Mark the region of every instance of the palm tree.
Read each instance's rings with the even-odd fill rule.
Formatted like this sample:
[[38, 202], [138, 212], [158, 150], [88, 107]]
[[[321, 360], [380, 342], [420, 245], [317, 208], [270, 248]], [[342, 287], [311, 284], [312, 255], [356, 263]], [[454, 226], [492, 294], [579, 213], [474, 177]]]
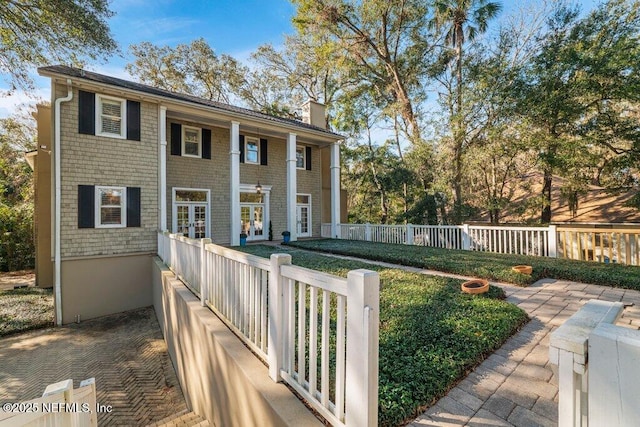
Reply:
[[462, 205], [461, 184], [461, 172], [462, 152], [465, 135], [462, 117], [462, 70], [463, 46], [466, 41], [472, 41], [480, 34], [487, 30], [488, 22], [498, 14], [502, 7], [500, 3], [486, 0], [434, 0], [434, 16], [431, 22], [431, 26], [436, 29], [445, 31], [445, 42], [454, 48], [455, 55], [456, 85], [456, 99], [453, 122], [454, 154], [454, 176], [455, 206], [455, 219], [459, 223]]

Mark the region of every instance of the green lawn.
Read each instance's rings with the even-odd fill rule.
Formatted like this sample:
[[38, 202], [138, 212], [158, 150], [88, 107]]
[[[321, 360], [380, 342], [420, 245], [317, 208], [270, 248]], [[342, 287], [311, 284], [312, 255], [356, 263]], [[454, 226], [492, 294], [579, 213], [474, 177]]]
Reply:
[[[351, 256], [446, 272], [523, 285], [527, 285], [543, 278], [553, 278], [621, 288], [640, 290], [640, 267], [552, 258], [454, 250], [427, 247], [389, 244], [345, 240], [323, 239], [292, 242], [292, 246], [310, 250]], [[527, 275], [513, 272], [511, 267], [522, 264], [531, 265], [534, 273]]]
[[48, 289], [31, 288], [28, 288], [0, 291], [0, 337], [33, 329], [48, 327], [53, 325], [54, 315], [52, 291]]
[[443, 395], [471, 369], [497, 348], [527, 320], [526, 314], [520, 309], [503, 301], [504, 294], [501, 289], [493, 287], [486, 296], [472, 296], [461, 293], [459, 280], [416, 274], [394, 269], [380, 267], [360, 262], [333, 258], [289, 248], [284, 249], [257, 245], [250, 245], [238, 249], [267, 258], [272, 253], [291, 253], [293, 264], [345, 277], [349, 270], [363, 268], [378, 271], [381, 280], [380, 309], [379, 386], [379, 425], [394, 426], [412, 419]]

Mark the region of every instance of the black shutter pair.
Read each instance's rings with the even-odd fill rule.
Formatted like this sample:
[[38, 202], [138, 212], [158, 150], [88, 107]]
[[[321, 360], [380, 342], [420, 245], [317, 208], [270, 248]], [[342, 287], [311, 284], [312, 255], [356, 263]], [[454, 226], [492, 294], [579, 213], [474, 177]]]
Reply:
[[[260, 141], [260, 165], [268, 165], [268, 155], [267, 146], [268, 144], [267, 139], [261, 138]], [[245, 135], [239, 135], [240, 162], [241, 163], [245, 163]]]
[[[95, 228], [95, 186], [91, 185], [78, 185], [78, 228]], [[126, 225], [128, 228], [133, 227], [141, 227], [141, 191], [140, 187], [126, 187]]]
[[[171, 155], [182, 156], [182, 125], [177, 123], [171, 123], [170, 136], [171, 134]], [[211, 130], [203, 128], [201, 131], [202, 158], [207, 159], [211, 159]]]
[[[96, 131], [95, 127], [96, 123], [96, 104], [95, 93], [80, 90], [78, 96], [78, 129], [80, 134], [84, 134], [95, 135]], [[140, 102], [128, 100], [126, 102], [126, 138], [130, 140], [141, 141], [141, 121]]]

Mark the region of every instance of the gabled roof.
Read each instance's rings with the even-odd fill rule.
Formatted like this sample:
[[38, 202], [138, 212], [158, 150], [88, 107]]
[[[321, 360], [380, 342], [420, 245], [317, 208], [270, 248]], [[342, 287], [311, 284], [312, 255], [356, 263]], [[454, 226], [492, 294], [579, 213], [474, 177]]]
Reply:
[[51, 77], [53, 75], [65, 76], [77, 79], [81, 79], [148, 94], [208, 107], [213, 109], [241, 115], [251, 118], [261, 119], [284, 125], [288, 127], [296, 127], [301, 129], [319, 132], [337, 139], [342, 139], [342, 136], [328, 130], [293, 119], [284, 118], [266, 114], [252, 110], [206, 99], [186, 94], [173, 92], [143, 84], [63, 65], [53, 65], [38, 68], [39, 74]]

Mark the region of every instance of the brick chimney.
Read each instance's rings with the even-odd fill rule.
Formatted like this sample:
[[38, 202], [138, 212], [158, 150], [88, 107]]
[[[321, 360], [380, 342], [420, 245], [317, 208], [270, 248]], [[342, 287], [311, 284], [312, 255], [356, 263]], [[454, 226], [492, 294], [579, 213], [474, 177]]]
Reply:
[[302, 110], [302, 122], [325, 129], [327, 128], [326, 123], [326, 106], [311, 99], [310, 99], [304, 103], [301, 108]]

